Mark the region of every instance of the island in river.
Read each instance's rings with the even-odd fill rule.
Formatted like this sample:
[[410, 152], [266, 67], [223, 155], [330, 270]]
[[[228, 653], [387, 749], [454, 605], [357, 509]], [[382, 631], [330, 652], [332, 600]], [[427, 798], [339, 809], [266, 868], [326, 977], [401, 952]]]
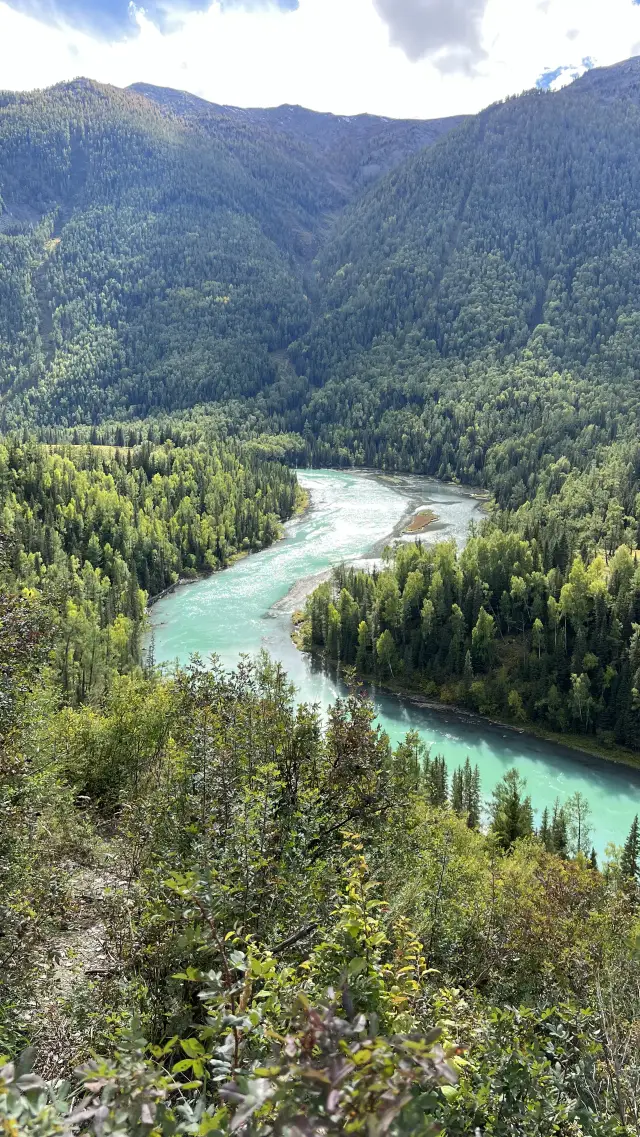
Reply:
[[[336, 671], [299, 652], [291, 640], [291, 616], [311, 590], [340, 562], [374, 563], [392, 538], [414, 539], [402, 533], [417, 509], [428, 508], [439, 516], [420, 539], [428, 543], [451, 538], [462, 548], [471, 524], [483, 518], [483, 502], [463, 488], [412, 475], [391, 476], [363, 471], [299, 471], [300, 484], [312, 495], [308, 511], [285, 525], [285, 539], [217, 574], [161, 599], [151, 612], [156, 661], [187, 663], [195, 651], [205, 658], [214, 652], [226, 668], [234, 668], [243, 654], [254, 658], [263, 648], [282, 665], [297, 688], [299, 701], [327, 706], [346, 691]], [[394, 745], [415, 728], [434, 754], [443, 754], [452, 770], [468, 756], [480, 767], [485, 797], [508, 769], [515, 765], [527, 779], [534, 807], [539, 812], [579, 790], [591, 803], [596, 824], [595, 845], [600, 853], [609, 841], [623, 841], [640, 806], [640, 772], [524, 734], [451, 710], [421, 706], [411, 699], [371, 687], [379, 721]]]
[[439, 516], [429, 509], [421, 510], [415, 514], [409, 523], [405, 528], [404, 532], [415, 536], [424, 532], [433, 524], [439, 520]]

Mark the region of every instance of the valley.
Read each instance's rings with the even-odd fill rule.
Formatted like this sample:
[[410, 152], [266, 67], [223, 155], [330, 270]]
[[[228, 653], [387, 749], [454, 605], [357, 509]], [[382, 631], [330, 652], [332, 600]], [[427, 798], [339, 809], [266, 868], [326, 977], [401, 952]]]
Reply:
[[[427, 65], [443, 96], [416, 118], [321, 113], [295, 104], [248, 108], [215, 101], [161, 84], [186, 69], [162, 66], [160, 47], [189, 24], [299, 27], [311, 4], [214, 5], [194, 0], [174, 12], [130, 5], [124, 24], [98, 6], [114, 42], [91, 38], [90, 11], [75, 13], [109, 82], [68, 76], [48, 88], [0, 92], [0, 1131], [14, 1137], [410, 1137], [636, 1137], [640, 1132], [640, 562], [640, 56], [613, 65], [547, 68], [535, 87], [469, 114], [443, 99], [480, 32]], [[394, 5], [367, 0], [397, 67], [422, 67], [407, 51]], [[125, 58], [144, 45], [157, 83], [137, 82]], [[485, 48], [463, 82], [481, 84]], [[59, 0], [41, 16], [60, 31]], [[29, 0], [33, 30], [39, 27], [39, 0]]]
[[[433, 504], [442, 516], [431, 541], [454, 539], [462, 547], [470, 523], [480, 517], [478, 505], [468, 494], [426, 479], [324, 471], [299, 472], [298, 481], [312, 496], [309, 516], [288, 523], [284, 542], [209, 579], [193, 584], [158, 602], [151, 611], [154, 658], [158, 663], [187, 665], [194, 652], [206, 659], [215, 654], [225, 669], [234, 670], [242, 655], [254, 658], [263, 650], [280, 665], [296, 688], [296, 701], [327, 708], [348, 691], [332, 669], [323, 669], [314, 657], [298, 652], [291, 641], [291, 615], [331, 566], [364, 563], [381, 554], [385, 541], [402, 527], [415, 502]], [[563, 804], [575, 791], [583, 794], [596, 818], [592, 838], [599, 855], [631, 825], [640, 800], [640, 773], [526, 735], [446, 710], [420, 709], [420, 698], [398, 698], [374, 687], [371, 692], [378, 722], [395, 746], [411, 731], [417, 731], [433, 755], [443, 756], [451, 769], [464, 764], [466, 757], [479, 766], [484, 794], [490, 793], [508, 768], [516, 767], [526, 779], [538, 822], [545, 808], [552, 810], [557, 799]]]

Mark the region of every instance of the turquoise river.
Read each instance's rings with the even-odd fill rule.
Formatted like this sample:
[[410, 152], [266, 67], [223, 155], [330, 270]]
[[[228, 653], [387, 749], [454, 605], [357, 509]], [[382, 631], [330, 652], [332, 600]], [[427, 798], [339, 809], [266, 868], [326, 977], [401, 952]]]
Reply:
[[[465, 490], [420, 477], [328, 471], [300, 471], [299, 482], [311, 494], [311, 507], [303, 517], [287, 523], [285, 539], [269, 549], [240, 561], [224, 572], [175, 590], [151, 608], [156, 661], [185, 663], [196, 652], [205, 657], [215, 653], [226, 667], [233, 669], [242, 653], [255, 656], [262, 647], [282, 663], [298, 690], [299, 700], [326, 706], [345, 690], [338, 679], [296, 649], [291, 640], [291, 615], [312, 587], [337, 563], [374, 560], [393, 536], [398, 538], [410, 517], [419, 507], [430, 507], [440, 520], [420, 539], [430, 541], [453, 537], [462, 546], [472, 522], [481, 518], [481, 504]], [[417, 729], [432, 752], [445, 755], [451, 771], [468, 756], [480, 766], [485, 797], [506, 771], [515, 765], [526, 778], [536, 813], [579, 790], [588, 798], [592, 809], [595, 847], [601, 854], [608, 842], [622, 843], [640, 806], [640, 771], [600, 760], [477, 719], [422, 707], [411, 701], [373, 690], [379, 721], [394, 744], [410, 729]]]

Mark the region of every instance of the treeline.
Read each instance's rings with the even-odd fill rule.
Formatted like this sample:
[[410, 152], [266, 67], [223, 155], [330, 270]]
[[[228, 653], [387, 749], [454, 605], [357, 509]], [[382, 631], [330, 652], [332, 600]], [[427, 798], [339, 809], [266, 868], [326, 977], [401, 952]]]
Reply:
[[[310, 459], [318, 465], [362, 465], [393, 471], [413, 472], [490, 488], [502, 508], [516, 510], [535, 494], [548, 468], [562, 459], [578, 471], [603, 462], [612, 444], [626, 448], [629, 462], [635, 465], [635, 492], [639, 492], [637, 448], [640, 408], [635, 384], [603, 380], [595, 383], [573, 372], [556, 372], [532, 361], [507, 367], [424, 362], [415, 337], [397, 357], [392, 344], [378, 346], [351, 367], [348, 375], [331, 378], [304, 403], [301, 415], [279, 414], [273, 418], [279, 429], [302, 432]], [[269, 398], [264, 395], [255, 403], [264, 408], [263, 422], [270, 422]]]
[[141, 633], [147, 600], [181, 579], [224, 568], [234, 556], [268, 546], [281, 534], [281, 522], [293, 516], [299, 493], [294, 474], [285, 467], [234, 445], [215, 444], [179, 447], [168, 441], [160, 445], [147, 442], [128, 450], [105, 446], [52, 446], [9, 439], [0, 445], [0, 523], [4, 544], [4, 556], [13, 580], [26, 593], [37, 593], [59, 621], [54, 655], [65, 697], [81, 700], [103, 686], [113, 667], [120, 671], [139, 665]]
[[[591, 809], [584, 795], [577, 791], [562, 804], [557, 798], [551, 812], [546, 806], [537, 826], [530, 796], [526, 794], [526, 782], [515, 768], [510, 770], [493, 790], [491, 799], [483, 799], [480, 768], [467, 757], [465, 763], [450, 774], [445, 758], [440, 755], [431, 756], [416, 731], [411, 731], [395, 753], [394, 760], [397, 770], [402, 770], [404, 778], [412, 775], [413, 781], [430, 805], [440, 808], [448, 807], [473, 830], [488, 829], [504, 852], [510, 852], [518, 840], [536, 836], [547, 851], [564, 858], [583, 856], [588, 858], [592, 868], [597, 869], [597, 854], [591, 843], [593, 831]], [[635, 880], [639, 873], [640, 839], [636, 817], [624, 848], [620, 864], [627, 877]]]
[[637, 750], [640, 738], [640, 565], [628, 545], [616, 547], [620, 532], [613, 524], [602, 553], [585, 563], [579, 553], [568, 558], [566, 540], [551, 544], [550, 555], [537, 539], [525, 540], [516, 532], [488, 526], [485, 534], [472, 537], [461, 554], [451, 542], [424, 548], [419, 542], [398, 546], [384, 569], [367, 572], [344, 566], [335, 571], [333, 581], [321, 585], [306, 602], [305, 645], [356, 669], [359, 674], [418, 688], [447, 702], [460, 702], [484, 714], [503, 716], [518, 722], [538, 722], [558, 732], [599, 735]]

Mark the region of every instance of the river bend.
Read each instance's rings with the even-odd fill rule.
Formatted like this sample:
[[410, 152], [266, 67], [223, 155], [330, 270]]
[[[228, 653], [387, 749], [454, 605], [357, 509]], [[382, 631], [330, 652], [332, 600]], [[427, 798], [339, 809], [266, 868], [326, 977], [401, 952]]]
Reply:
[[[472, 522], [481, 520], [481, 504], [469, 491], [417, 476], [389, 476], [363, 471], [322, 471], [299, 472], [299, 483], [311, 493], [311, 508], [303, 517], [287, 523], [285, 539], [267, 550], [240, 561], [226, 571], [178, 589], [152, 607], [152, 620], [156, 661], [186, 663], [192, 653], [217, 654], [225, 667], [234, 668], [241, 654], [256, 655], [262, 647], [283, 664], [298, 689], [300, 701], [327, 705], [345, 690], [339, 680], [294, 647], [290, 637], [292, 612], [300, 606], [305, 595], [336, 563], [375, 560], [392, 535], [399, 537], [411, 513], [429, 507], [440, 518], [420, 539], [430, 542], [453, 538], [462, 547]], [[480, 767], [485, 798], [507, 769], [515, 765], [526, 778], [536, 813], [579, 790], [587, 797], [593, 810], [594, 844], [601, 854], [608, 842], [622, 843], [640, 806], [640, 771], [599, 760], [538, 739], [457, 714], [423, 709], [407, 699], [372, 691], [381, 724], [395, 744], [409, 729], [417, 729], [435, 753], [444, 754], [450, 770], [468, 757]]]

